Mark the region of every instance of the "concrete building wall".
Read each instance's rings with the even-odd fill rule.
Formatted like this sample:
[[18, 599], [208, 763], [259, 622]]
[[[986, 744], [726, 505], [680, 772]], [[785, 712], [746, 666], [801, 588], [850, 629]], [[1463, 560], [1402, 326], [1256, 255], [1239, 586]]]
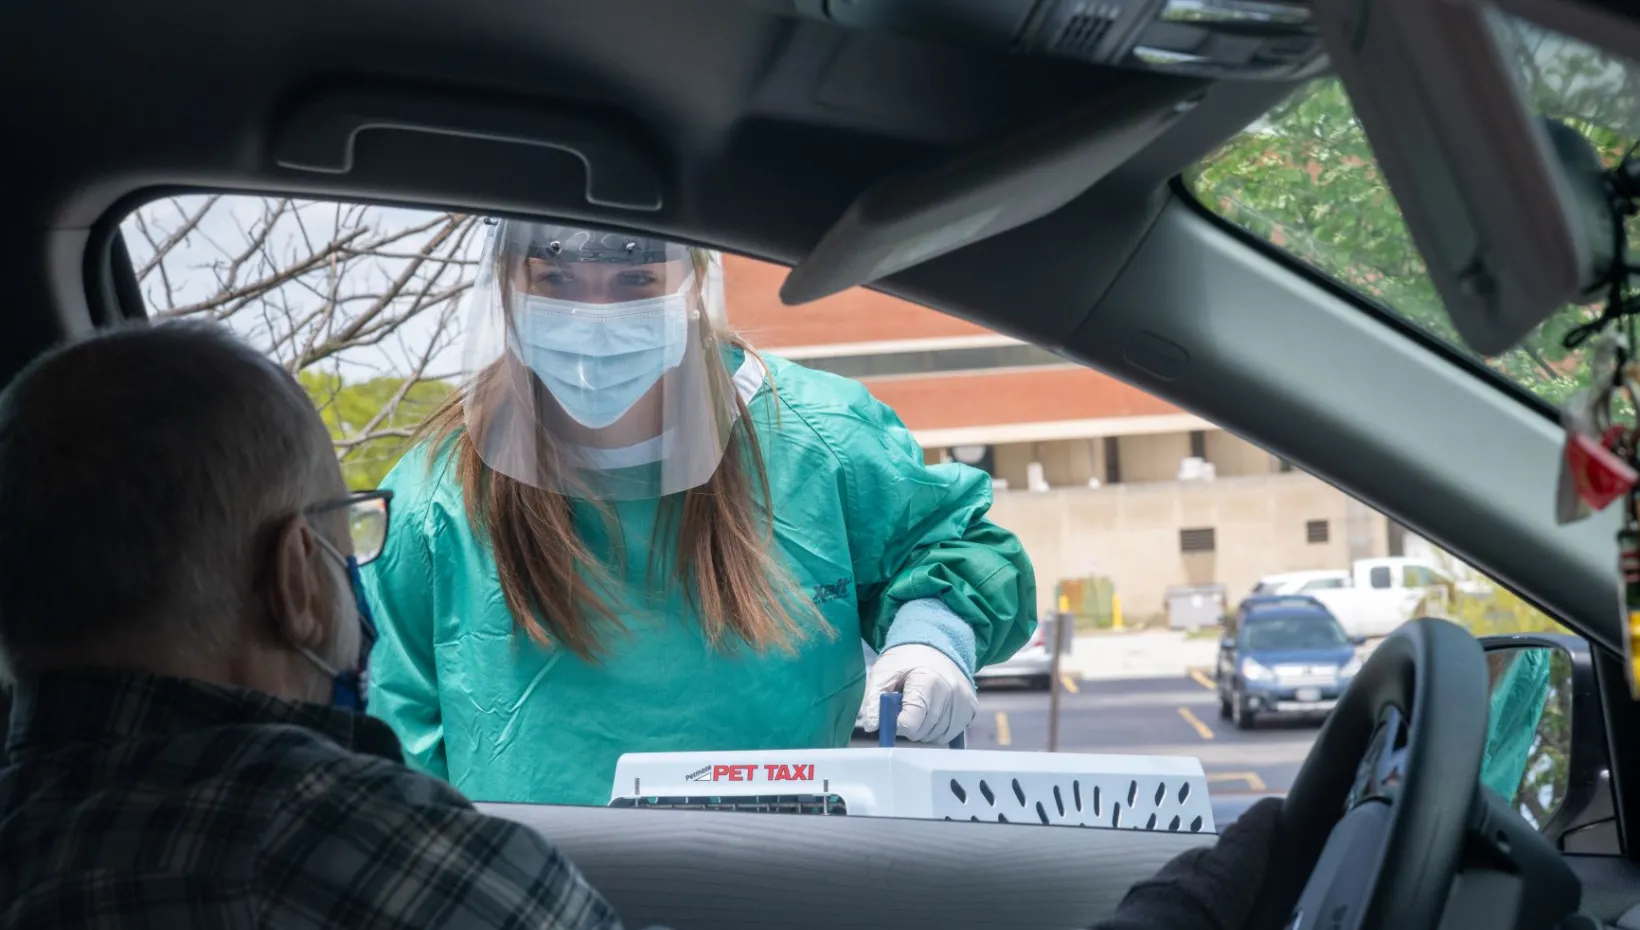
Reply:
[[1215, 466], [1217, 474], [1222, 477], [1267, 474], [1279, 471], [1279, 459], [1258, 446], [1226, 430], [1209, 430], [1205, 435], [1206, 458]]
[[[1300, 471], [1204, 481], [1114, 485], [1097, 489], [1067, 488], [1038, 492], [1009, 490], [997, 494], [990, 518], [1019, 535], [1037, 570], [1039, 613], [1051, 610], [1057, 581], [1095, 574], [1111, 577], [1128, 617], [1141, 618], [1163, 613], [1163, 593], [1170, 585], [1219, 582], [1225, 584], [1232, 600], [1246, 594], [1260, 576], [1285, 571], [1347, 567], [1351, 559], [1383, 554], [1387, 531], [1385, 518], [1368, 510], [1366, 524], [1375, 543], [1353, 552], [1348, 528], [1360, 505], [1327, 484]], [[1216, 543], [1211, 553], [1184, 554], [1180, 549], [1181, 529], [1213, 529]], [[1307, 522], [1325, 520], [1329, 531], [1326, 543], [1308, 542]]]
[[1122, 484], [1173, 481], [1177, 479], [1180, 462], [1190, 454], [1190, 435], [1186, 431], [1161, 434], [1122, 436], [1117, 440]]
[[1037, 443], [1039, 458], [1043, 465], [1045, 478], [1051, 487], [1087, 487], [1090, 478], [1103, 476], [1100, 466], [1102, 441], [1097, 439], [1077, 440]]
[[[867, 377], [861, 383], [897, 413], [918, 438], [930, 463], [949, 460], [952, 446], [991, 446], [993, 476], [1006, 481], [1009, 490], [998, 492], [991, 517], [1020, 535], [1038, 570], [1040, 611], [1051, 610], [1057, 581], [1095, 573], [1112, 577], [1130, 618], [1163, 613], [1163, 591], [1175, 584], [1221, 582], [1238, 598], [1262, 575], [1288, 570], [1345, 567], [1351, 560], [1387, 552], [1386, 519], [1325, 484], [1300, 472], [1279, 472], [1280, 463], [1263, 450], [1118, 379], [1074, 365], [1043, 365]], [[800, 359], [898, 353], [1010, 342], [977, 325], [859, 287], [797, 308], [780, 303], [778, 293], [786, 268], [726, 255], [725, 277], [729, 323], [758, 347]], [[1194, 431], [1201, 432], [1200, 450], [1215, 467], [1217, 480], [1178, 482], [1180, 461], [1191, 454]], [[1214, 529], [1214, 552], [1181, 553], [1181, 529]], [[1107, 484], [1106, 440], [1115, 440], [1121, 483]], [[1314, 519], [1328, 522], [1327, 542], [1309, 543], [1305, 524]], [[1028, 490], [1032, 462], [1039, 463], [1049, 491]]]
[[[1040, 462], [1046, 482], [1053, 488], [1085, 488], [1094, 477], [1102, 484], [1110, 483], [1106, 468], [1105, 437], [995, 444], [995, 476], [1007, 481], [1010, 489], [1026, 488], [1029, 462]], [[1121, 483], [1149, 483], [1171, 481], [1177, 478], [1181, 460], [1192, 452], [1191, 430], [1115, 437], [1121, 466]], [[1220, 429], [1201, 430], [1206, 460], [1214, 465], [1218, 478], [1278, 473], [1280, 460], [1236, 435]], [[929, 461], [940, 461], [938, 451], [930, 451]]]

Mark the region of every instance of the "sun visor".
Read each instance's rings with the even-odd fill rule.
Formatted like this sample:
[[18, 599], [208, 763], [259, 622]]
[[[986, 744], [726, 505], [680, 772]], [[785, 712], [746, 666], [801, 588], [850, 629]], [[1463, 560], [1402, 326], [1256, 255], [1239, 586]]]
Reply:
[[930, 169], [885, 180], [860, 196], [785, 279], [780, 296], [786, 304], [800, 304], [873, 281], [1044, 216], [1078, 196], [1166, 130], [1204, 94], [1209, 82], [1200, 79], [1151, 77], [1141, 81], [1121, 82], [1103, 96], [1071, 113], [964, 154]]
[[1329, 53], [1457, 333], [1477, 352], [1493, 356], [1513, 346], [1542, 320], [1595, 284], [1606, 271], [1596, 267], [1603, 250], [1590, 236], [1600, 234], [1600, 222], [1591, 222], [1542, 122], [1530, 111], [1504, 35], [1502, 16], [1485, 3], [1436, 2], [1432, 0], [1316, 0], [1315, 18]]

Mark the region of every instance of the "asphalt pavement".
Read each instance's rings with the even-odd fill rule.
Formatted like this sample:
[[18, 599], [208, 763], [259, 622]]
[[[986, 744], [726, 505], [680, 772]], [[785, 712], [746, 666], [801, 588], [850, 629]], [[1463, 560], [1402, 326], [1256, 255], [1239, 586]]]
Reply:
[[[1214, 796], [1284, 791], [1289, 788], [1318, 731], [1319, 721], [1260, 721], [1253, 731], [1239, 731], [1230, 721], [1219, 719], [1217, 698], [1210, 678], [1198, 671], [1181, 677], [1084, 680], [1069, 676], [1060, 703], [1059, 750], [1066, 751], [1142, 755], [1186, 755], [1200, 759]], [[1030, 691], [998, 685], [981, 688], [979, 713], [966, 735], [969, 748], [1039, 751], [1047, 748], [1049, 696], [1045, 691]]]

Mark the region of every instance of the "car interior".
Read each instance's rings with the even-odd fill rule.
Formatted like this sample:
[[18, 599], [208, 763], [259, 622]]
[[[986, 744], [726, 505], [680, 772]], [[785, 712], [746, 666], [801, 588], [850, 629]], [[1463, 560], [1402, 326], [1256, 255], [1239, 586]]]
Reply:
[[[1302, 0], [1006, 0], [930, 3], [919, 0], [614, 0], [575, 4], [546, 0], [361, 0], [324, 4], [34, 2], [0, 6], [0, 124], [10, 128], [0, 161], [9, 205], [0, 240], [7, 299], [0, 315], [0, 383], [61, 339], [146, 316], [119, 223], [138, 205], [181, 192], [226, 191], [548, 218], [665, 236], [791, 266], [782, 294], [797, 315], [805, 301], [863, 284], [1030, 342], [1125, 381], [1243, 436], [1359, 498], [1507, 586], [1587, 641], [1580, 820], [1541, 833], [1450, 775], [1478, 758], [1487, 718], [1482, 649], [1457, 627], [1418, 620], [1384, 642], [1335, 711], [1286, 801], [1296, 867], [1269, 881], [1254, 925], [1299, 927], [1330, 913], [1333, 927], [1552, 926], [1571, 909], [1611, 926], [1640, 926], [1640, 720], [1624, 672], [1629, 633], [1618, 595], [1615, 509], [1563, 526], [1553, 507], [1564, 432], [1550, 404], [1502, 381], [1479, 360], [1213, 214], [1190, 193], [1180, 174], [1332, 65], [1310, 12], [1364, 5]], [[1129, 886], [1207, 836], [1025, 825], [488, 804], [556, 842], [632, 927], [1083, 927], [1111, 915]], [[1640, 60], [1640, 12], [1614, 0], [1524, 0], [1510, 10]]]

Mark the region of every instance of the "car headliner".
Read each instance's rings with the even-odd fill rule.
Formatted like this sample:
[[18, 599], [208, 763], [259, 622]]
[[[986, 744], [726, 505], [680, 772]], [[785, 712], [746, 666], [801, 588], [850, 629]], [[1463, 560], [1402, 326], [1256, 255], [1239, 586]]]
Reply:
[[[787, 15], [779, 0], [612, 0], [574, 4], [544, 0], [414, 0], [246, 4], [180, 0], [111, 5], [80, 0], [27, 0], [0, 6], [0, 59], [9, 92], [0, 99], [8, 209], [0, 240], [8, 287], [0, 380], [60, 337], [143, 313], [115, 233], [132, 206], [168, 190], [207, 187], [543, 215], [653, 231], [785, 263], [800, 260], [867, 187], [1047, 118], [1096, 96], [1115, 101], [1175, 79], [947, 46], [909, 37], [853, 32]], [[1399, 519], [1614, 647], [1620, 642], [1610, 519], [1557, 528], [1550, 511], [1559, 432], [1543, 406], [1499, 389], [1474, 363], [1225, 230], [1182, 199], [1166, 181], [1292, 90], [1280, 84], [1217, 83], [1170, 127], [1055, 213], [880, 281], [882, 289], [1060, 351], [1240, 433]], [[374, 130], [358, 134], [348, 170], [326, 174], [280, 166], [273, 150], [306, 100], [334, 92], [381, 93], [412, 103], [439, 99], [465, 114], [493, 104], [547, 120], [573, 120], [639, 141], [659, 168], [665, 203], [652, 213], [588, 204], [582, 163], [556, 149], [440, 134]]]

